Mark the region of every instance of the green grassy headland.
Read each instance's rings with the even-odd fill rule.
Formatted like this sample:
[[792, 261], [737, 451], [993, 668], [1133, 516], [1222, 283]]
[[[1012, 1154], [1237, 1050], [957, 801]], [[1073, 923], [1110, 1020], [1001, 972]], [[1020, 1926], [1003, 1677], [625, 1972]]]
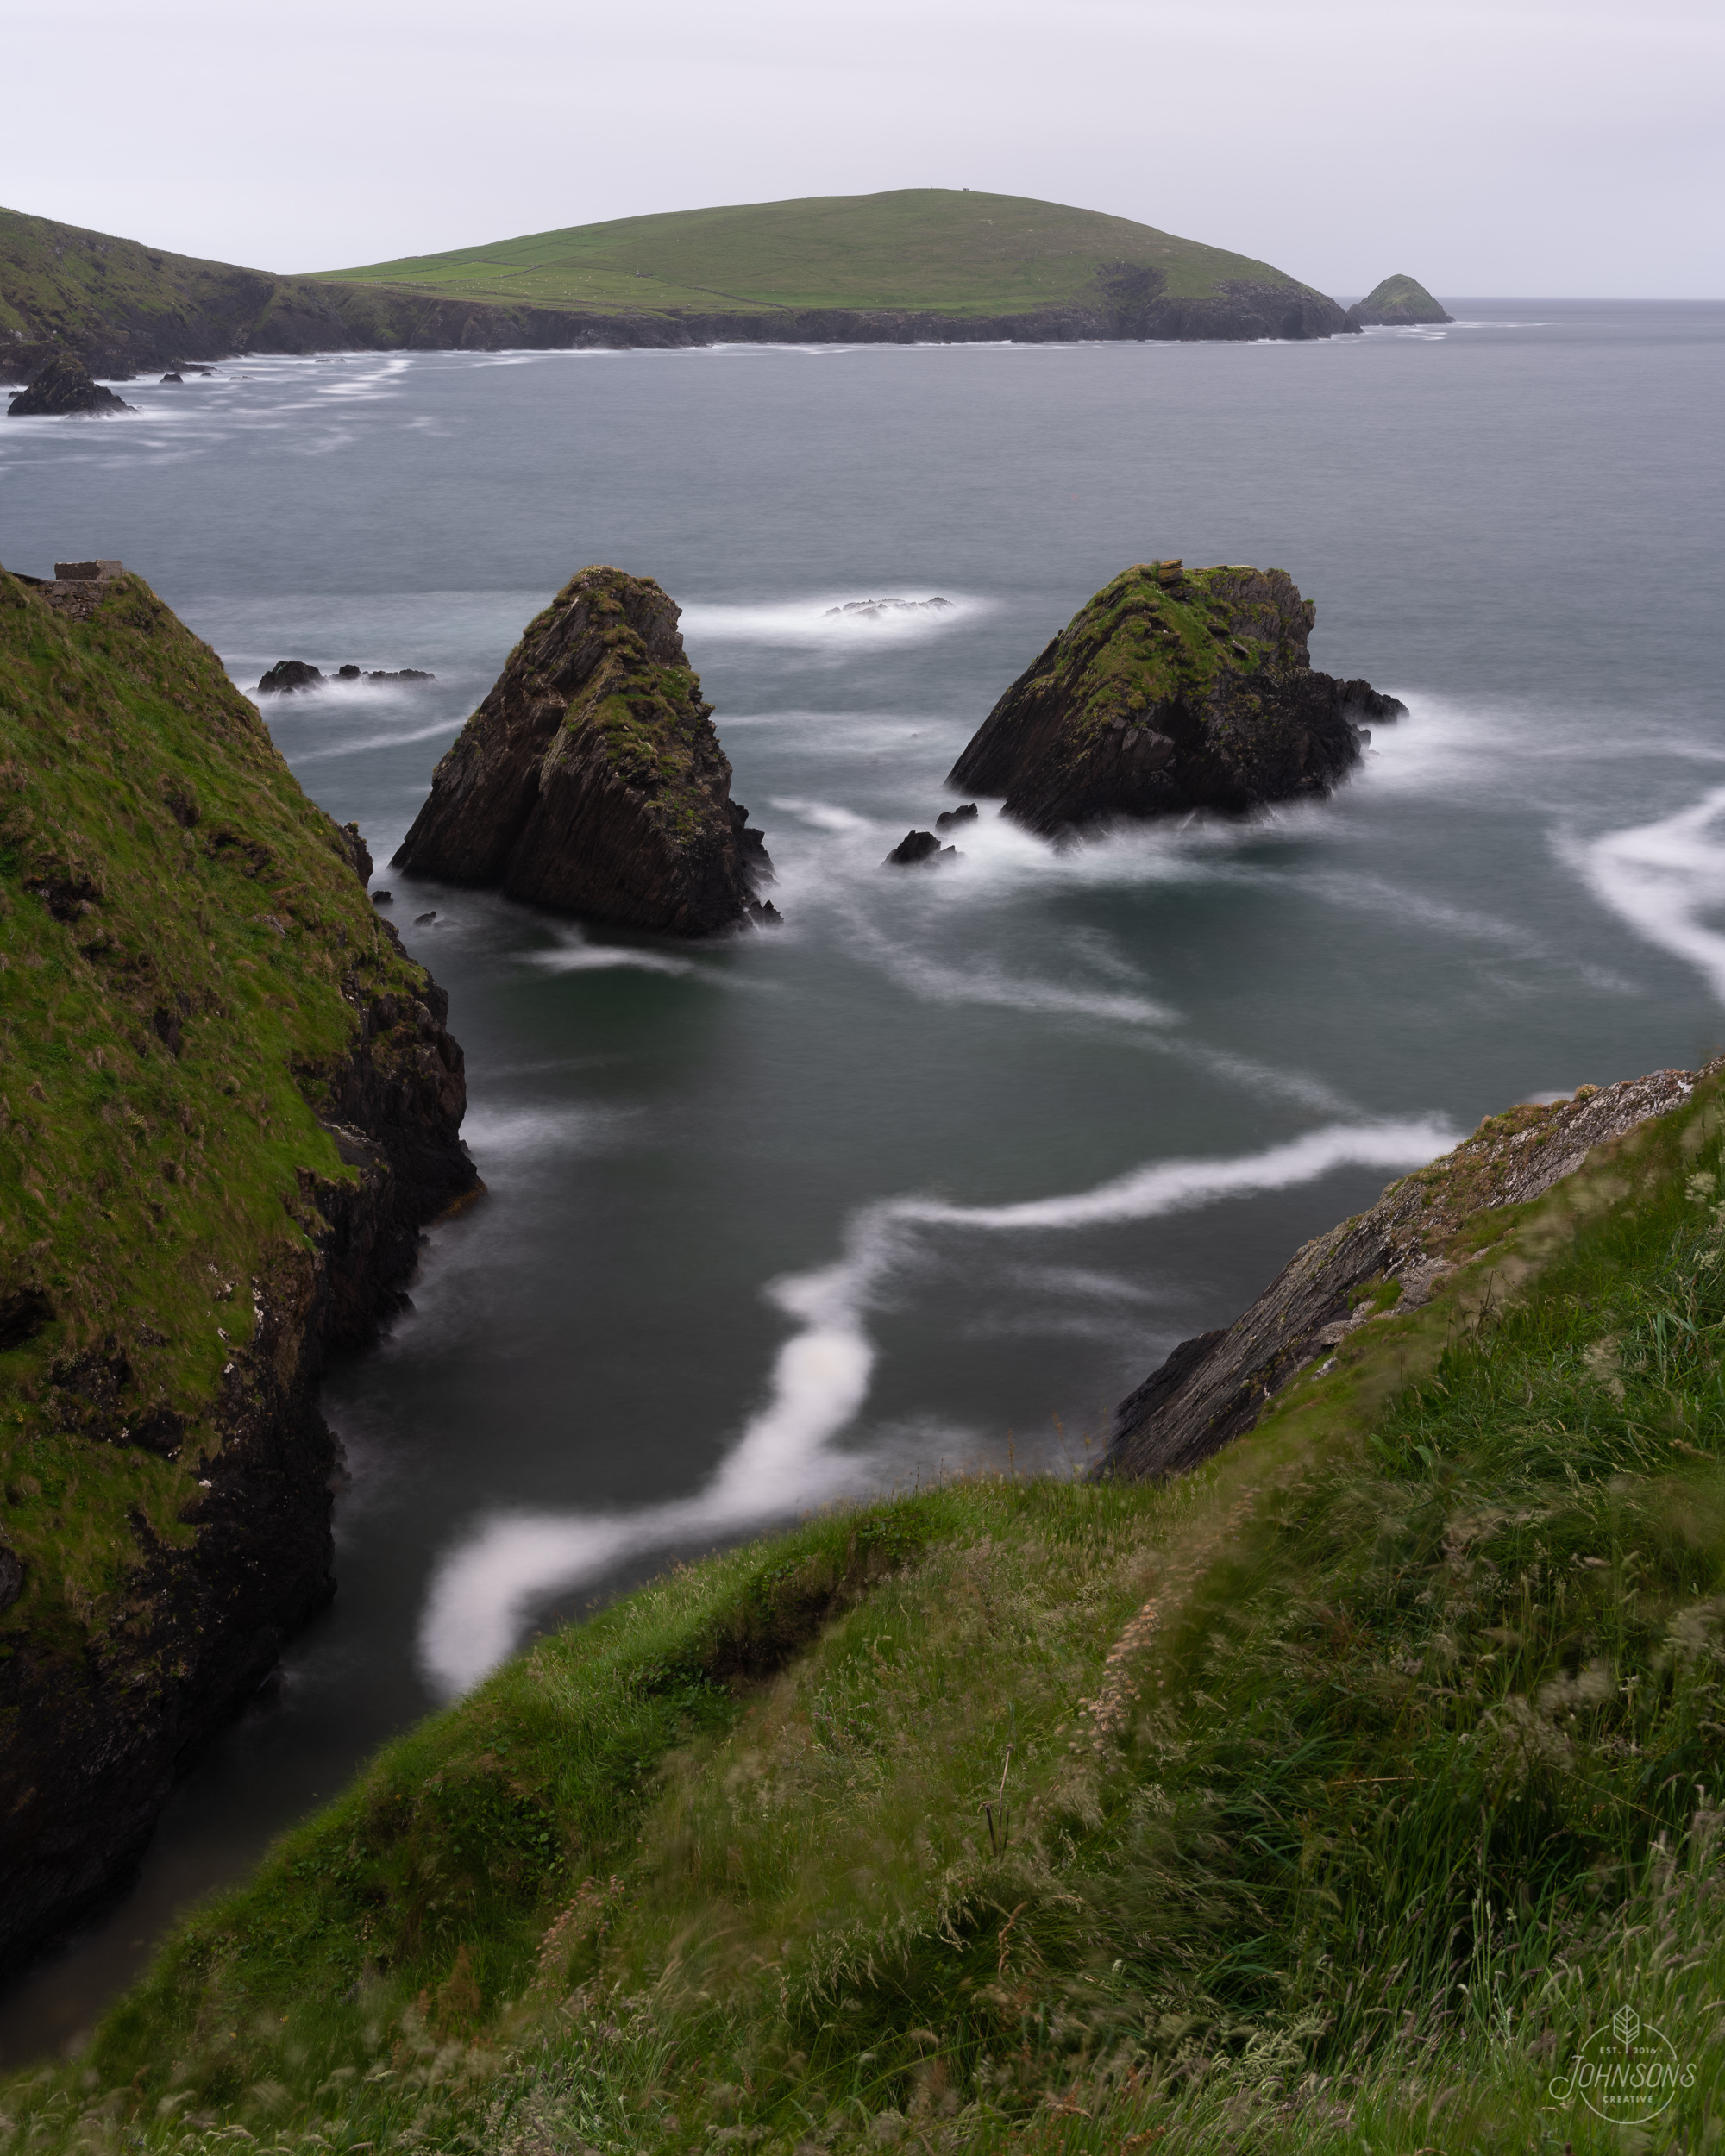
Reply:
[[[78, 2061], [0, 2086], [0, 2109], [30, 2150], [579, 2152], [811, 2151], [1390, 2153], [1703, 2151], [1719, 2146], [1725, 1976], [1718, 1793], [1725, 1767], [1725, 1099], [1716, 1071], [1679, 1112], [1611, 1144], [1540, 1201], [1466, 1218], [1447, 1246], [1458, 1268], [1427, 1306], [1380, 1314], [1201, 1472], [1164, 1487], [976, 1479], [834, 1514], [668, 1576], [524, 1653], [469, 1697], [383, 1752], [342, 1799], [279, 1842], [250, 1885], [191, 1918]], [[1549, 2085], [1620, 2006], [1663, 2034], [1690, 2074], [1650, 2133], [1628, 2136]]]
[[253, 1282], [290, 1265], [317, 1224], [299, 1178], [354, 1181], [314, 1112], [323, 1079], [357, 1035], [356, 999], [394, 992], [411, 1012], [425, 978], [387, 939], [329, 817], [309, 800], [216, 655], [131, 574], [106, 582], [89, 620], [70, 619], [14, 577], [0, 573], [0, 1538], [24, 1560], [23, 1593], [0, 1614], [0, 1657], [113, 1653], [133, 1624], [151, 1543], [184, 1549], [200, 1531], [182, 1519], [221, 1440], [215, 1413], [225, 1363], [254, 1338]]
[[1097, 273], [1127, 263], [1163, 272], [1171, 297], [1205, 298], [1235, 279], [1297, 291], [1297, 281], [1268, 264], [1103, 213], [1013, 196], [944, 189], [900, 189], [874, 194], [719, 207], [603, 222], [385, 263], [311, 273], [307, 281], [386, 285], [430, 296], [597, 312], [751, 313], [782, 308], [930, 311], [964, 317], [1018, 313], [1098, 298]]

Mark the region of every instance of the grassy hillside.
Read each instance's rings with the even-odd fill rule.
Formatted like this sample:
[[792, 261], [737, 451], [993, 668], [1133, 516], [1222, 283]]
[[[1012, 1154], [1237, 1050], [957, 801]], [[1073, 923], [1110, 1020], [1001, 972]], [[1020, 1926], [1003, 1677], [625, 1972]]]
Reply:
[[580, 311], [688, 310], [702, 314], [794, 308], [937, 311], [957, 316], [997, 316], [1096, 298], [1098, 270], [1127, 264], [1161, 270], [1173, 298], [1208, 297], [1232, 279], [1296, 290], [1296, 281], [1267, 264], [1102, 213], [1026, 198], [963, 190], [902, 189], [868, 196], [820, 197], [699, 210], [578, 226], [416, 258], [315, 273], [316, 279], [393, 286], [437, 297], [510, 302]]
[[212, 360], [249, 347], [292, 352], [351, 342], [326, 293], [258, 270], [188, 257], [116, 236], [0, 207], [0, 373], [22, 378], [55, 348], [71, 348], [101, 372], [123, 373], [166, 365], [174, 359]]
[[[585, 2151], [765, 2150], [1357, 2152], [1703, 2150], [1720, 2140], [1725, 1963], [1716, 1796], [1725, 1761], [1725, 1102], [1716, 1071], [1680, 1112], [1615, 1143], [1540, 1202], [1465, 1220], [1449, 1250], [1465, 1263], [1418, 1312], [1386, 1311], [1201, 1473], [1166, 1487], [974, 1481], [844, 1514], [672, 1575], [533, 1650], [379, 1758], [342, 1800], [281, 1841], [251, 1885], [191, 1920], [78, 2062], [0, 2088], [0, 2105], [32, 2149]], [[1628, 2004], [1695, 2071], [1640, 2140], [1549, 2092], [1578, 2047]]]
[[283, 1207], [298, 1197], [301, 1173], [352, 1181], [298, 1081], [347, 1050], [357, 1023], [342, 978], [417, 999], [424, 975], [387, 940], [329, 818], [307, 799], [219, 661], [133, 575], [112, 580], [87, 623], [66, 618], [15, 578], [0, 573], [0, 1534], [25, 1560], [24, 1591], [0, 1617], [0, 1655], [16, 1637], [82, 1639], [88, 1626], [119, 1620], [146, 1549], [132, 1515], [169, 1545], [193, 1539], [179, 1512], [197, 1496], [225, 1363], [254, 1334], [252, 1281], [304, 1237]]

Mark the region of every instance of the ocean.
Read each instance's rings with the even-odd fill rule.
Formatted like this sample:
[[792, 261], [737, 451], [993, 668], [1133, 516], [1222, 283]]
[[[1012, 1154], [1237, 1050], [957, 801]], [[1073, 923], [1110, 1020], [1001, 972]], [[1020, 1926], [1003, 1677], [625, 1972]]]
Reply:
[[[231, 1879], [384, 1739], [474, 1682], [516, 1645], [669, 1563], [851, 1495], [969, 1467], [1068, 1474], [1097, 1458], [1113, 1407], [1179, 1339], [1233, 1318], [1301, 1243], [1509, 1103], [1705, 1057], [1725, 1037], [1725, 742], [1715, 653], [1725, 480], [1721, 304], [1468, 301], [1452, 326], [1302, 345], [853, 348], [248, 360], [181, 385], [121, 385], [136, 415], [105, 423], [0, 421], [0, 561], [40, 575], [58, 558], [122, 557], [216, 649], [243, 689], [280, 657], [436, 675], [263, 703], [274, 737], [312, 797], [365, 830], [403, 937], [446, 987], [469, 1071], [468, 1141], [490, 1196], [430, 1236], [410, 1313], [327, 1383], [324, 1409], [346, 1445], [336, 1604], [180, 1788], [133, 1894], [0, 2000], [0, 2059], [20, 2060], [75, 2040], [185, 1904]], [[403, 879], [386, 866], [442, 752], [548, 598], [591, 561], [655, 577], [673, 597], [750, 818], [766, 831], [785, 928], [690, 946], [580, 926], [497, 898]], [[1406, 701], [1336, 796], [1251, 819], [1147, 825], [1058, 852], [984, 812], [938, 872], [886, 869], [889, 848], [954, 802], [943, 775], [1002, 691], [1091, 593], [1128, 562], [1167, 556], [1283, 567], [1318, 607], [1313, 662]], [[859, 612], [854, 601], [950, 601]]]

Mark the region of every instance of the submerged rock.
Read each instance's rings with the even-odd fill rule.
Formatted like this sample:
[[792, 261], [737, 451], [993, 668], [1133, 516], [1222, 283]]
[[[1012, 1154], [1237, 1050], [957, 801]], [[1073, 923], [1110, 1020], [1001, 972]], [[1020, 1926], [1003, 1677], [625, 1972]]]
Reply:
[[1005, 796], [1005, 812], [1041, 835], [1053, 837], [1114, 816], [1150, 817], [1206, 808], [1237, 813], [1289, 797], [1326, 794], [1360, 755], [1363, 719], [1405, 716], [1406, 706], [1359, 680], [1342, 682], [1310, 667], [1307, 644], [1315, 611], [1284, 572], [1230, 565], [1187, 572], [1177, 559], [1129, 567], [1093, 599], [1005, 693], [948, 775], [950, 787]]
[[1349, 321], [1356, 326], [1400, 326], [1451, 323], [1454, 319], [1423, 286], [1409, 276], [1396, 274], [1383, 279], [1371, 293], [1347, 310]]
[[393, 862], [405, 871], [462, 885], [498, 887], [510, 895], [599, 922], [685, 935], [707, 934], [752, 918], [759, 884], [772, 878], [763, 840], [730, 795], [731, 773], [677, 630], [680, 610], [653, 580], [599, 566], [582, 570], [530, 625], [493, 688], [436, 769], [430, 793]]
[[96, 382], [84, 364], [69, 353], [56, 353], [32, 377], [25, 388], [9, 398], [9, 416], [110, 416], [134, 410], [113, 392]]

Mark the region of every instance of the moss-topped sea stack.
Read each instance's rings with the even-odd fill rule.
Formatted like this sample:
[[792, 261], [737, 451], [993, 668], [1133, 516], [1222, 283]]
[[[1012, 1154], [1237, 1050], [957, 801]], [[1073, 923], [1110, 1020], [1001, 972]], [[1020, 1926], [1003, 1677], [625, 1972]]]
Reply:
[[772, 874], [761, 837], [730, 795], [731, 773], [677, 629], [680, 610], [653, 580], [596, 566], [580, 572], [530, 625], [492, 691], [436, 768], [430, 796], [393, 861], [404, 871], [462, 885], [499, 887], [509, 895], [603, 923], [693, 937], [763, 915], [756, 887]]
[[0, 573], [0, 1965], [9, 1969], [104, 1891], [138, 1855], [181, 1763], [267, 1674], [286, 1635], [330, 1595], [333, 1445], [314, 1390], [328, 1349], [361, 1342], [417, 1263], [420, 1224], [478, 1187], [458, 1131], [465, 1101], [461, 1053], [442, 1028], [447, 1000], [372, 907], [364, 845], [308, 799], [217, 659], [135, 576], [92, 562], [49, 583]]
[[1316, 611], [1283, 571], [1230, 565], [1189, 571], [1174, 559], [1131, 567], [1096, 595], [1003, 695], [948, 776], [950, 787], [1004, 797], [1005, 812], [1048, 837], [1119, 817], [1152, 817], [1204, 808], [1237, 813], [1293, 796], [1325, 794], [1360, 755], [1363, 719], [1402, 717], [1407, 707], [1359, 680], [1340, 680], [1310, 667], [1307, 642]]
[[1349, 323], [1356, 327], [1442, 325], [1455, 320], [1417, 280], [1399, 273], [1383, 280], [1370, 294], [1346, 310]]

